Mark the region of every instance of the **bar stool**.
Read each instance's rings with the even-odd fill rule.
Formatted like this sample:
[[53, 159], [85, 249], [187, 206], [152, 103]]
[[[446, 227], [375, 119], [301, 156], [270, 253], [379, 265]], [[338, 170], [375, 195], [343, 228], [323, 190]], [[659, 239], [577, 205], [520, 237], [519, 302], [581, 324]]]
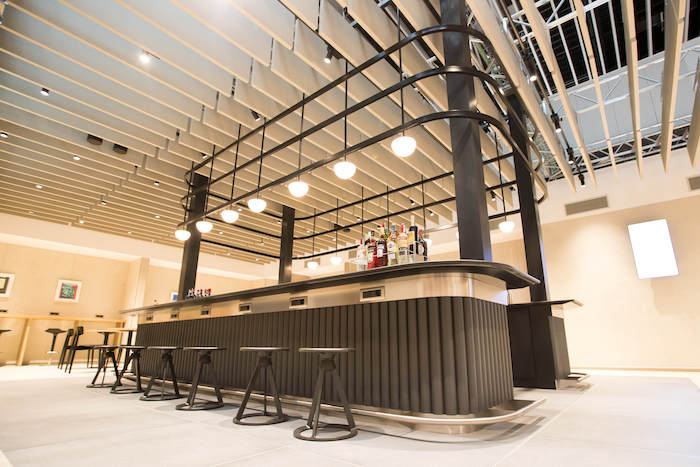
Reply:
[[[297, 428], [294, 432], [294, 437], [302, 440], [315, 441], [333, 441], [351, 438], [357, 435], [357, 431], [354, 420], [348, 402], [344, 387], [342, 386], [335, 361], [336, 354], [353, 352], [355, 348], [299, 348], [298, 351], [302, 353], [310, 353], [319, 354], [320, 360], [319, 370], [314, 390], [312, 403], [308, 418], [306, 425]], [[339, 397], [343, 407], [348, 425], [342, 424], [319, 423], [321, 397], [326, 373], [331, 373]], [[332, 437], [317, 437], [319, 428], [332, 428], [346, 430], [348, 433]], [[310, 436], [302, 434], [308, 430], [313, 430], [312, 435]]]
[[[99, 365], [96, 373], [91, 383], [85, 387], [92, 388], [99, 388], [112, 387], [115, 383], [104, 383], [107, 372], [108, 363], [111, 358], [116, 376], [118, 379], [119, 371], [116, 361], [115, 350], [118, 346], [108, 345], [100, 345], [94, 347], [100, 351]], [[97, 379], [102, 371], [102, 379], [101, 383], [96, 383]]]
[[[180, 349], [180, 347], [174, 346], [149, 346], [148, 349], [161, 350], [161, 365], [160, 372], [162, 373], [161, 390], [159, 394], [150, 394], [155, 379], [156, 373], [152, 376], [146, 389], [140, 399], [141, 401], [168, 400], [184, 397], [180, 394], [176, 376], [172, 356], [174, 351]], [[169, 368], [172, 377], [174, 393], [166, 393], [165, 388], [166, 372]]]
[[57, 353], [55, 350], [55, 346], [58, 333], [59, 334], [66, 332], [66, 331], [61, 329], [55, 328], [50, 328], [45, 330], [46, 333], [52, 334], [52, 340], [50, 350], [46, 353], [50, 356], [49, 357], [47, 365], [50, 366], [51, 362], [51, 356]]
[[[240, 352], [258, 352], [257, 364], [247, 386], [245, 395], [233, 422], [237, 424], [254, 426], [259, 425], [266, 425], [279, 423], [287, 421], [288, 417], [283, 413], [280, 400], [276, 381], [272, 365], [272, 356], [273, 352], [284, 352], [289, 351], [289, 347], [240, 347]], [[264, 376], [264, 386], [263, 393], [264, 399], [263, 412], [244, 414], [245, 409], [249, 400], [252, 390], [261, 370]], [[267, 411], [267, 381], [268, 371], [270, 376], [273, 399], [276, 407], [276, 415], [274, 418], [260, 422], [245, 422], [241, 419], [259, 416], [272, 416]]]
[[226, 350], [222, 347], [208, 346], [201, 346], [199, 347], [184, 347], [183, 350], [190, 351], [198, 351], [198, 358], [195, 373], [188, 397], [186, 402], [176, 406], [176, 410], [206, 410], [223, 407], [224, 404], [221, 393], [221, 386], [219, 385], [217, 375], [212, 365], [209, 370], [211, 372], [213, 383], [217, 398], [217, 401], [212, 401], [204, 400], [196, 403], [196, 395], [201, 375], [205, 366], [210, 365], [211, 361], [212, 352], [217, 351]]
[[[117, 378], [110, 392], [118, 394], [135, 393], [139, 393], [144, 392], [141, 384], [140, 365], [140, 353], [147, 348], [146, 346], [126, 345], [119, 345], [119, 355], [124, 349], [126, 352], [126, 357], [122, 371], [117, 376]], [[135, 387], [131, 387], [122, 386], [121, 382], [122, 379], [132, 361], [134, 366], [136, 381]], [[123, 387], [119, 388], [118, 389], [118, 385]]]
[[0, 329], [0, 336], [5, 333], [10, 331], [10, 329]]

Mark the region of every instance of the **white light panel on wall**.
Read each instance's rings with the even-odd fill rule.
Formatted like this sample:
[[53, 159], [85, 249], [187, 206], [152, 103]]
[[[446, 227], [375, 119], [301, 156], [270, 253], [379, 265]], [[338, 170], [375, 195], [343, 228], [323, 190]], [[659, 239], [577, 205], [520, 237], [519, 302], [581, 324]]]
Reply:
[[666, 219], [652, 221], [628, 225], [628, 229], [632, 246], [638, 276], [640, 279], [675, 276], [679, 273]]

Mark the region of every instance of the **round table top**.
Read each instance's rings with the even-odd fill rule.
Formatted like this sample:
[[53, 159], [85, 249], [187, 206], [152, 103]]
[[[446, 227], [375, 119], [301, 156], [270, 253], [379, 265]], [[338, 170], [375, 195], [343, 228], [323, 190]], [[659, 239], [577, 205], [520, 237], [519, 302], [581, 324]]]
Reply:
[[183, 350], [187, 350], [206, 351], [210, 351], [225, 350], [227, 349], [223, 347], [213, 346], [186, 346], [188, 347], [183, 347]]
[[299, 352], [308, 353], [347, 353], [352, 352], [356, 349], [352, 348], [333, 347], [303, 347], [298, 349]]
[[257, 351], [264, 352], [287, 351], [291, 350], [290, 349], [289, 347], [263, 347], [247, 346], [243, 346], [238, 349], [242, 352], [252, 352]]

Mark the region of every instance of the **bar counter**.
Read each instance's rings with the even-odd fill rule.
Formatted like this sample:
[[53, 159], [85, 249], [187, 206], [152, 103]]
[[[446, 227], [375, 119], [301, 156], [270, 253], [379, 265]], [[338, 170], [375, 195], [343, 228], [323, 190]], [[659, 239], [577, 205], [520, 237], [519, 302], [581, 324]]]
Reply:
[[[281, 394], [297, 399], [310, 398], [318, 361], [295, 350], [300, 347], [353, 347], [356, 351], [339, 359], [339, 371], [352, 407], [379, 411], [420, 415], [471, 415], [483, 413], [513, 399], [513, 382], [506, 310], [507, 289], [525, 287], [537, 283], [537, 279], [507, 265], [485, 261], [461, 260], [427, 262], [394, 266], [302, 281], [190, 300], [186, 300], [122, 311], [126, 315], [138, 314], [137, 345], [222, 346], [228, 349], [215, 355], [214, 364], [223, 387], [233, 389], [245, 388], [254, 367], [254, 356], [237, 350], [242, 346], [287, 346], [292, 350], [274, 356], [273, 363]], [[177, 351], [174, 361], [179, 380], [191, 381], [195, 366], [195, 356]], [[149, 376], [155, 371], [159, 356], [154, 352], [145, 352], [142, 363], [142, 373]], [[329, 383], [324, 399], [334, 401], [334, 390]]]

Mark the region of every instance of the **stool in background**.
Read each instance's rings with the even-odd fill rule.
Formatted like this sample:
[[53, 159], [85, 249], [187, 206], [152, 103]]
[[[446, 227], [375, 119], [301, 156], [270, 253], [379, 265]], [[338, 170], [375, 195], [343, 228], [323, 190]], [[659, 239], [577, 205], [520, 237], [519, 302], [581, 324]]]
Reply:
[[[108, 345], [101, 345], [93, 347], [99, 351], [100, 355], [98, 369], [91, 383], [85, 387], [92, 388], [100, 388], [111, 387], [119, 382], [111, 383], [106, 383], [104, 382], [108, 369], [109, 360], [111, 359], [116, 377], [118, 381], [119, 372], [116, 360], [115, 350], [118, 346]], [[102, 379], [101, 383], [96, 383], [97, 379], [102, 371]]]
[[[246, 425], [264, 425], [280, 423], [288, 420], [288, 417], [283, 413], [280, 400], [276, 381], [272, 365], [272, 356], [273, 352], [289, 351], [289, 347], [241, 347], [240, 352], [258, 352], [258, 358], [256, 366], [246, 389], [245, 395], [233, 422], [237, 424]], [[262, 413], [256, 413], [244, 414], [245, 410], [255, 383], [261, 370], [264, 375], [264, 387], [263, 391], [264, 403]], [[271, 416], [267, 411], [267, 382], [268, 372], [270, 377], [273, 400], [276, 408], [276, 417], [262, 422], [243, 422], [242, 419], [258, 416]]]
[[[173, 360], [173, 352], [181, 348], [175, 346], [149, 346], [148, 349], [159, 350], [161, 351], [161, 363], [160, 372], [162, 373], [161, 390], [159, 394], [151, 394], [151, 390], [155, 379], [155, 373], [151, 378], [147, 387], [140, 399], [141, 401], [168, 400], [175, 399], [183, 397], [179, 391]], [[171, 375], [174, 389], [174, 393], [166, 393], [165, 389], [166, 373], [169, 369]]]
[[96, 347], [95, 345], [79, 345], [79, 339], [82, 334], [84, 334], [84, 326], [78, 326], [75, 331], [72, 342], [68, 349], [69, 350], [68, 359], [66, 363], [67, 368], [66, 369], [67, 373], [71, 373], [75, 355], [77, 351], [88, 351], [88, 360], [90, 360], [93, 353]]
[[74, 329], [71, 328], [67, 330], [66, 335], [64, 342], [59, 359], [57, 369], [61, 369], [64, 364], [68, 355], [68, 351], [70, 346], [70, 340], [74, 333]]
[[5, 333], [10, 331], [10, 329], [0, 329], [0, 336]]
[[47, 353], [49, 356], [47, 365], [50, 366], [51, 362], [51, 356], [57, 353], [55, 350], [55, 346], [57, 335], [66, 332], [66, 331], [61, 329], [55, 328], [50, 328], [45, 330], [45, 332], [52, 334], [52, 340], [50, 349]]
[[[354, 419], [351, 413], [344, 387], [342, 385], [338, 373], [335, 361], [336, 354], [353, 352], [355, 348], [299, 348], [298, 351], [304, 353], [315, 353], [320, 355], [320, 359], [319, 370], [314, 390], [312, 403], [306, 425], [298, 428], [293, 433], [295, 437], [302, 440], [315, 441], [332, 441], [346, 439], [353, 437], [357, 435]], [[347, 425], [339, 424], [319, 423], [321, 397], [326, 373], [330, 373], [333, 379], [335, 386], [346, 416]], [[317, 437], [318, 428], [334, 428], [348, 431], [348, 433], [332, 437]], [[301, 434], [310, 429], [313, 431], [311, 436]]]
[[184, 347], [183, 350], [190, 351], [198, 351], [198, 359], [194, 376], [188, 397], [187, 402], [177, 405], [175, 409], [182, 410], [207, 410], [225, 406], [224, 405], [221, 393], [221, 388], [216, 373], [212, 365], [209, 369], [212, 375], [212, 379], [217, 398], [217, 401], [206, 401], [196, 402], [196, 394], [200, 378], [203, 371], [204, 367], [211, 364], [211, 352], [225, 350], [224, 347], [204, 346], [202, 347]]
[[[140, 365], [140, 353], [147, 348], [146, 346], [126, 345], [119, 345], [119, 355], [124, 349], [126, 352], [126, 357], [122, 371], [118, 375], [116, 380], [110, 392], [113, 393], [139, 393], [144, 392], [141, 384]], [[121, 380], [128, 369], [129, 365], [133, 361], [133, 366], [135, 371], [136, 383], [135, 387], [125, 387], [121, 385]], [[117, 356], [117, 362], [119, 359]]]

